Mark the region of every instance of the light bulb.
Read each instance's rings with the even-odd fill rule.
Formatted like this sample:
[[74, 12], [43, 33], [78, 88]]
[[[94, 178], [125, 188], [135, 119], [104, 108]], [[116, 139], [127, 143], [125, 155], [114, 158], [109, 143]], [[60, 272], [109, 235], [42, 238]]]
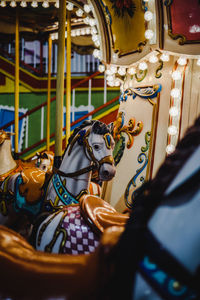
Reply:
[[66, 7], [68, 9], [66, 10], [72, 11], [74, 7], [73, 3], [71, 3], [69, 2]]
[[108, 80], [106, 81], [114, 81], [115, 77], [114, 75], [108, 75], [106, 79]]
[[145, 38], [148, 39], [152, 39], [154, 35], [154, 32], [151, 30], [149, 29], [145, 31]]
[[178, 131], [177, 127], [173, 125], [172, 125], [168, 127], [168, 134], [171, 135], [176, 135]]
[[85, 35], [86, 34], [86, 30], [87, 29], [83, 28], [81, 30], [81, 35]]
[[169, 111], [170, 116], [174, 117], [178, 116], [179, 112], [178, 108], [174, 106], [172, 106]]
[[175, 146], [171, 144], [169, 144], [166, 148], [167, 155], [168, 154], [170, 154], [174, 152], [175, 150]]
[[127, 72], [131, 75], [134, 75], [136, 73], [136, 69], [134, 67], [130, 67]]
[[122, 67], [121, 66], [118, 70], [118, 74], [122, 76], [126, 74], [126, 68]]
[[76, 12], [76, 14], [78, 17], [82, 17], [83, 13], [83, 10], [82, 9], [78, 9]]
[[177, 88], [175, 88], [171, 90], [171, 93], [170, 93], [173, 98], [179, 98], [181, 94], [179, 89]]
[[91, 11], [91, 6], [87, 4], [85, 4], [84, 6], [84, 10], [87, 14], [88, 13]]
[[96, 49], [93, 51], [93, 56], [97, 58], [100, 54], [100, 50]]
[[100, 64], [98, 69], [99, 69], [100, 72], [104, 72], [105, 70], [105, 65], [101, 64]]
[[56, 1], [54, 5], [56, 8], [59, 8], [59, 1]]
[[200, 66], [200, 59], [197, 60], [197, 65]]
[[153, 19], [153, 13], [149, 11], [146, 11], [144, 15], [144, 19], [147, 21], [149, 21]]
[[2, 7], [6, 7], [6, 2], [3, 0], [0, 2], [0, 6]]
[[20, 6], [23, 7], [27, 7], [27, 5], [26, 1], [21, 1]]
[[38, 5], [37, 1], [33, 0], [35, 1], [32, 1], [31, 6], [34, 8], [38, 7]]
[[86, 33], [88, 36], [91, 32], [90, 27], [87, 27], [86, 29]]
[[172, 78], [175, 80], [180, 80], [181, 78], [181, 72], [179, 71], [174, 71], [172, 74]]
[[89, 22], [90, 26], [94, 26], [96, 24], [96, 20], [91, 18], [90, 18]]
[[143, 71], [147, 69], [148, 67], [146, 63], [147, 62], [143, 62], [139, 63], [139, 67], [138, 65], [139, 70], [143, 70]]
[[158, 61], [158, 57], [154, 54], [149, 57], [149, 62], [152, 63], [156, 63]]
[[116, 87], [119, 86], [120, 86], [120, 81], [118, 80], [116, 80], [115, 79], [114, 84]]
[[160, 57], [161, 60], [166, 62], [169, 61], [169, 55], [165, 53], [163, 53]]
[[14, 8], [15, 7], [17, 6], [16, 2], [13, 0], [10, 2], [10, 6]]
[[110, 69], [113, 74], [117, 73], [117, 67], [113, 65], [111, 65]]
[[180, 57], [177, 61], [179, 65], [183, 65], [181, 66], [186, 65], [187, 61], [188, 60], [184, 57]]
[[49, 2], [48, 1], [44, 1], [42, 4], [42, 5], [44, 8], [48, 8], [49, 6]]

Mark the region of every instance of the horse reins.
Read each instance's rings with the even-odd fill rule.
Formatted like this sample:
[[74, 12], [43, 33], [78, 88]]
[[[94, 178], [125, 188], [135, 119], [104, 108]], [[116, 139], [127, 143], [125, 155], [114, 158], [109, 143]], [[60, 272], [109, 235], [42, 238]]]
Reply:
[[[102, 164], [107, 163], [111, 165], [115, 164], [114, 163], [114, 160], [112, 156], [110, 155], [103, 158], [99, 161], [95, 158], [92, 148], [89, 144], [88, 139], [89, 136], [91, 131], [89, 128], [83, 138], [83, 141], [84, 151], [87, 157], [89, 154], [89, 159], [91, 159], [92, 163], [91, 165], [74, 172], [69, 173], [65, 173], [65, 172], [60, 170], [55, 167], [53, 167], [53, 172], [56, 173], [61, 176], [66, 177], [72, 178], [86, 173], [91, 171], [98, 170], [99, 170]], [[79, 137], [79, 133], [72, 141], [69, 150], [68, 155], [70, 155], [73, 147]]]

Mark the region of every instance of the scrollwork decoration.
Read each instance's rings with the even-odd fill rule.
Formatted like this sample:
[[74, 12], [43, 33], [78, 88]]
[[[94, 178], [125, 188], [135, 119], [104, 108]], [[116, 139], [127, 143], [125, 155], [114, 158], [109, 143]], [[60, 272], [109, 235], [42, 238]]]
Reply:
[[[128, 200], [131, 186], [134, 188], [137, 186], [136, 181], [139, 176], [146, 167], [148, 163], [148, 159], [147, 152], [149, 149], [150, 142], [151, 138], [151, 132], [149, 131], [145, 133], [145, 146], [142, 146], [141, 148], [141, 152], [138, 156], [137, 160], [139, 164], [143, 164], [142, 165], [139, 169], [136, 170], [136, 174], [132, 177], [127, 186], [125, 192], [124, 197], [125, 203], [128, 208], [132, 208], [132, 204], [134, 200], [136, 194], [136, 190], [134, 190], [131, 196], [131, 202]], [[140, 182], [144, 183], [145, 180], [143, 176], [140, 177]]]

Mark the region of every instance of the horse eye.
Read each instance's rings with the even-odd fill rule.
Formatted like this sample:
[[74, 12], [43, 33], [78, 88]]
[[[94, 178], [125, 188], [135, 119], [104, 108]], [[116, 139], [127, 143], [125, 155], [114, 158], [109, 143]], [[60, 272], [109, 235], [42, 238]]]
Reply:
[[99, 150], [100, 146], [99, 148], [99, 145], [95, 144], [94, 147], [95, 150]]

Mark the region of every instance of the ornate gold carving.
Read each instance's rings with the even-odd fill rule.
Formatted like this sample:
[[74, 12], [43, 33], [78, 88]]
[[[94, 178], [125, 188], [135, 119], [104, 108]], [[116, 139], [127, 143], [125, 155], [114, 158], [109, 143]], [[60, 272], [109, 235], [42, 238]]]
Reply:
[[158, 71], [162, 70], [163, 66], [163, 62], [160, 58], [159, 62], [160, 64], [156, 70], [155, 75], [156, 78], [160, 78], [162, 75], [162, 73]]
[[134, 141], [134, 136], [136, 136], [140, 134], [143, 128], [143, 123], [144, 122], [140, 121], [137, 123], [137, 127], [135, 129], [135, 119], [133, 118], [130, 119], [128, 123], [128, 125], [124, 125], [123, 127], [123, 112], [120, 112], [118, 115], [117, 120], [114, 122], [113, 137], [115, 141], [119, 141], [121, 133], [126, 133], [128, 137], [128, 141], [126, 145], [129, 150], [132, 146]]

